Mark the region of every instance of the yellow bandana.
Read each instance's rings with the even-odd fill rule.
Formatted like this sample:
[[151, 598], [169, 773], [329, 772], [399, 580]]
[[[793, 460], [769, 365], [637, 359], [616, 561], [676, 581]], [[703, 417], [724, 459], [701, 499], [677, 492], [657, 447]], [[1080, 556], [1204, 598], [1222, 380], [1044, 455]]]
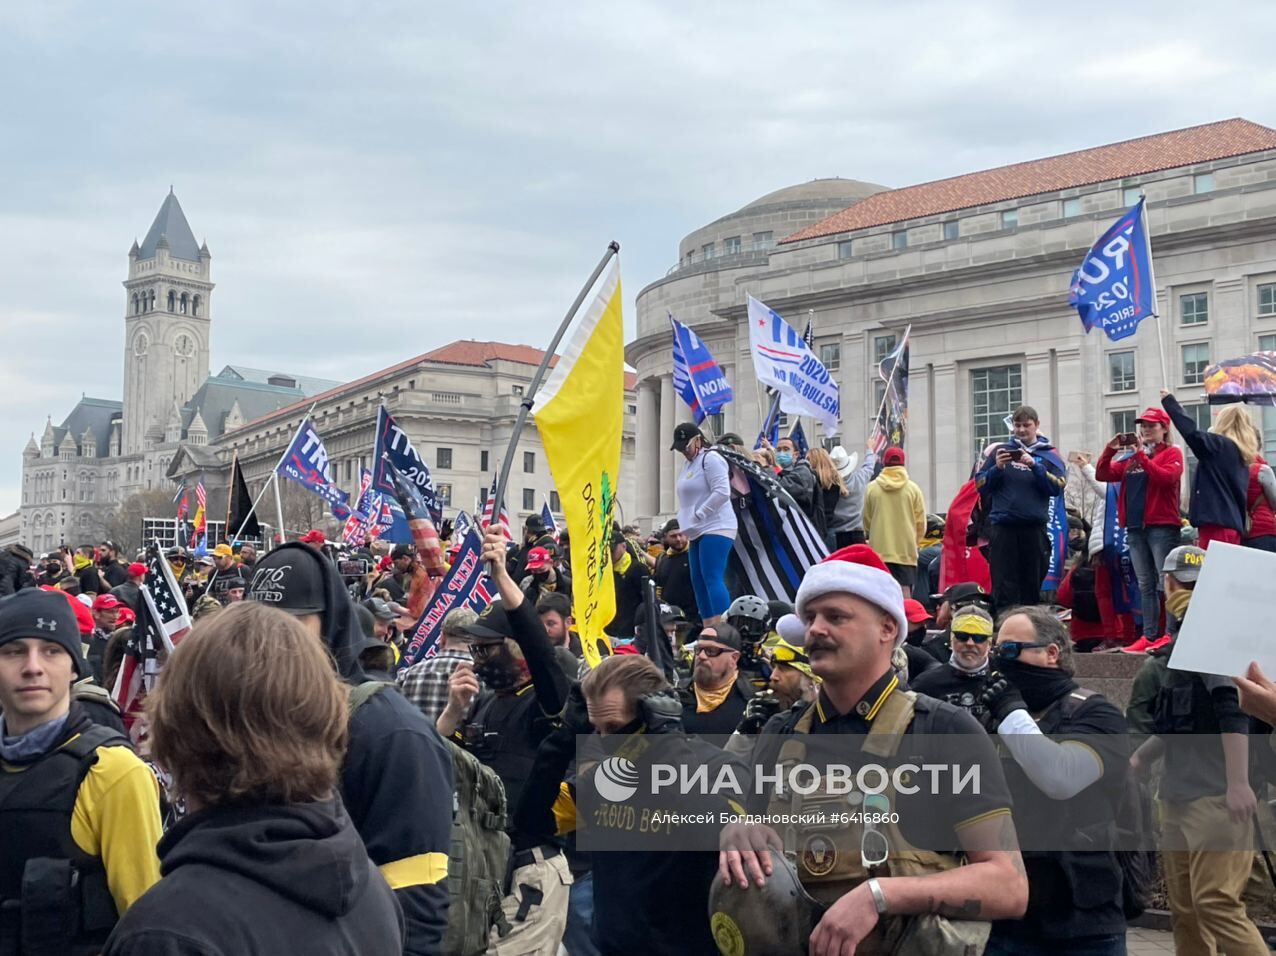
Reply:
[[713, 690], [702, 689], [698, 684], [693, 684], [697, 701], [697, 713], [705, 713], [713, 711], [723, 704], [735, 684], [733, 680], [725, 683], [721, 688]]
[[633, 558], [627, 549], [625, 553], [620, 561], [614, 564], [614, 573], [623, 576], [629, 569], [632, 564]]

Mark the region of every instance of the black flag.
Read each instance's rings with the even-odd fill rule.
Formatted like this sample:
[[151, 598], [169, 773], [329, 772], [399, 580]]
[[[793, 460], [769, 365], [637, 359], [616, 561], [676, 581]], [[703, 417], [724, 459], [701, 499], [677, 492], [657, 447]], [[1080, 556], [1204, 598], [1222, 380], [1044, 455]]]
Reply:
[[254, 513], [249, 513], [252, 506], [252, 500], [236, 454], [233, 459], [228, 495], [228, 511], [224, 533], [230, 541], [230, 536], [260, 540], [262, 535], [260, 525]]

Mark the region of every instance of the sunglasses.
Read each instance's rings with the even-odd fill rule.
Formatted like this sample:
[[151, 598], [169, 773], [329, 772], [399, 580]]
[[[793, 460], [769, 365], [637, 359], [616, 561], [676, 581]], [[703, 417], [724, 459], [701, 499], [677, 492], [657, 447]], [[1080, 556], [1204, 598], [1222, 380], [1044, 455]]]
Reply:
[[796, 663], [809, 664], [809, 659], [806, 655], [788, 647], [778, 646], [772, 650], [772, 658], [773, 662], [782, 663]]
[[999, 659], [1010, 661], [1019, 659], [1023, 650], [1045, 648], [1051, 645], [1047, 642], [1033, 642], [1005, 641], [995, 646], [996, 655]]
[[499, 649], [504, 647], [504, 642], [481, 643], [471, 642], [469, 648], [471, 656], [475, 659], [485, 659], [495, 654]]
[[702, 655], [711, 659], [715, 659], [723, 654], [731, 652], [732, 649], [724, 647], [709, 647], [698, 644], [696, 650], [696, 656]]
[[868, 814], [889, 814], [890, 804], [886, 797], [880, 793], [865, 795], [863, 805], [864, 819], [860, 850], [862, 867], [867, 871], [884, 865], [889, 857], [889, 842], [883, 832], [869, 819]]
[[961, 642], [972, 642], [977, 645], [981, 645], [989, 641], [990, 635], [985, 634], [957, 631], [953, 631], [951, 634], [952, 639]]

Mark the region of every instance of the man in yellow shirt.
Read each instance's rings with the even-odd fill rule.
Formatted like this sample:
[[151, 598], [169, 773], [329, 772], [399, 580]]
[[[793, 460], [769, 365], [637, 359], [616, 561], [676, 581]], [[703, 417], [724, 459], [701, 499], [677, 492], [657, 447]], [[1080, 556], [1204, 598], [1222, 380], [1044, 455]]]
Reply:
[[925, 536], [926, 524], [925, 500], [919, 486], [910, 479], [905, 467], [905, 454], [901, 448], [891, 446], [883, 455], [884, 467], [880, 475], [868, 484], [864, 500], [863, 525], [869, 545], [885, 562], [890, 573], [900, 584], [906, 599], [912, 596], [912, 589], [916, 581], [918, 557], [918, 542]]
[[87, 670], [81, 654], [77, 623], [65, 596], [29, 588], [0, 601], [0, 952], [96, 954], [120, 915], [160, 878], [156, 845], [161, 834], [158, 785], [152, 772], [134, 753], [128, 740], [116, 731], [93, 723], [71, 696], [72, 683]]

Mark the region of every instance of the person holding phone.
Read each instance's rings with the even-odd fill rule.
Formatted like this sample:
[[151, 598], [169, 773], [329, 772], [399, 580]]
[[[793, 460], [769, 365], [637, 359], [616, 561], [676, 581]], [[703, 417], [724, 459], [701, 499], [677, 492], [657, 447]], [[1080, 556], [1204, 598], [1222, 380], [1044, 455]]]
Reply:
[[1012, 440], [997, 447], [985, 459], [976, 476], [976, 486], [987, 509], [989, 530], [989, 560], [993, 589], [993, 603], [997, 609], [1038, 603], [1050, 560], [1050, 543], [1047, 527], [1051, 499], [1062, 496], [1066, 482], [1066, 467], [1048, 439], [1038, 433], [1039, 417], [1033, 407], [1021, 406], [1012, 415]]
[[1139, 435], [1120, 433], [1108, 442], [1095, 466], [1096, 477], [1099, 481], [1120, 483], [1117, 499], [1119, 521], [1126, 531], [1133, 566], [1140, 590], [1142, 610], [1142, 638], [1125, 649], [1131, 652], [1141, 652], [1162, 636], [1161, 620], [1163, 595], [1160, 570], [1168, 553], [1179, 544], [1180, 525], [1179, 514], [1180, 484], [1184, 468], [1184, 457], [1181, 449], [1170, 442], [1170, 415], [1161, 408], [1149, 407], [1135, 420]]

